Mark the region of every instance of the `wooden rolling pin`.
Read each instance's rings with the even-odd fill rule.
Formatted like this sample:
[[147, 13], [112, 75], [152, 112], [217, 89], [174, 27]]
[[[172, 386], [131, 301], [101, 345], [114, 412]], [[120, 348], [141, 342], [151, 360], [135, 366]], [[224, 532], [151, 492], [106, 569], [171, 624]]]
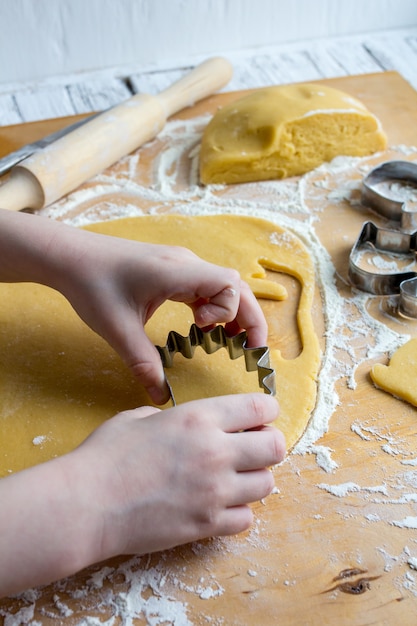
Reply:
[[12, 169], [10, 175], [4, 184], [0, 186], [0, 207], [11, 210], [32, 209], [39, 209], [52, 203], [70, 192], [89, 179], [156, 136], [164, 126], [169, 116], [213, 93], [225, 85], [231, 79], [232, 67], [226, 59], [217, 57], [205, 61], [171, 86], [156, 96], [139, 94], [115, 107], [104, 112], [75, 130], [61, 138], [39, 152], [22, 161]]

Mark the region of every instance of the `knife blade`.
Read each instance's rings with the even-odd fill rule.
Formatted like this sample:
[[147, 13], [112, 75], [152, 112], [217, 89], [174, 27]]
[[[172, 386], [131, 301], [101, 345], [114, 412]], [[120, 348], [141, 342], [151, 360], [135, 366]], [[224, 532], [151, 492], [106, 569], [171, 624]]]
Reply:
[[0, 176], [4, 175], [12, 169], [16, 165], [28, 157], [40, 151], [52, 143], [81, 126], [90, 121], [101, 113], [95, 113], [48, 135], [36, 141], [23, 146], [17, 150], [12, 152], [0, 159]]

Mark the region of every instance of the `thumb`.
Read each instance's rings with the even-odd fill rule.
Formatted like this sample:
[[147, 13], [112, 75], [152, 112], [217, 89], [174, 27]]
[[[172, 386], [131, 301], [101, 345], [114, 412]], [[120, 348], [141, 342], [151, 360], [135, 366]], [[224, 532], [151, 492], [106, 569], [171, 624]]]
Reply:
[[127, 363], [136, 379], [143, 385], [153, 402], [160, 405], [166, 403], [170, 397], [169, 389], [166, 380], [161, 358], [157, 349], [149, 339], [144, 331], [141, 330], [137, 332], [136, 343], [137, 348], [127, 359]]

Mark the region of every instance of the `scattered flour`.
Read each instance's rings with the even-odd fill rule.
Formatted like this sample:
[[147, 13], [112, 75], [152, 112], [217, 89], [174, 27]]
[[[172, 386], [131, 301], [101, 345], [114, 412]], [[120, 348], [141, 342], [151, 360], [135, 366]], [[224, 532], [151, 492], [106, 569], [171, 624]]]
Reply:
[[364, 432], [360, 424], [359, 424], [355, 422], [351, 424], [351, 430], [365, 441], [371, 441], [372, 438], [369, 436], [364, 434]]
[[331, 485], [323, 483], [317, 484], [316, 486], [321, 489], [326, 491], [331, 494], [337, 497], [343, 497], [353, 492], [380, 493], [387, 495], [387, 489], [386, 485], [375, 486], [369, 487], [362, 487], [357, 484], [353, 482], [348, 482], [337, 485]]
[[[339, 466], [331, 457], [332, 450], [316, 443], [327, 430], [330, 418], [339, 402], [335, 384], [345, 378], [348, 388], [355, 389], [357, 368], [366, 360], [391, 353], [408, 339], [408, 335], [397, 333], [374, 318], [367, 310], [369, 296], [352, 290], [348, 298], [343, 298], [336, 285], [337, 277], [329, 254], [318, 237], [315, 228], [322, 209], [319, 202], [312, 209], [308, 201], [315, 190], [319, 194], [327, 193], [327, 201], [336, 204], [348, 200], [353, 209], [359, 205], [360, 181], [372, 166], [372, 159], [364, 159], [340, 157], [297, 180], [275, 181], [246, 184], [244, 199], [234, 186], [200, 186], [198, 179], [198, 158], [201, 135], [208, 118], [204, 117], [186, 121], [170, 121], [149, 148], [157, 144], [163, 147], [154, 164], [150, 184], [138, 182], [141, 160], [138, 153], [126, 157], [120, 161], [117, 174], [106, 172], [92, 179], [88, 185], [43, 210], [44, 215], [81, 227], [99, 221], [166, 212], [178, 212], [187, 215], [229, 213], [254, 216], [267, 219], [295, 233], [306, 245], [314, 262], [323, 305], [326, 344], [317, 385], [317, 402], [306, 432], [294, 450], [295, 454], [314, 454], [319, 467], [327, 473], [334, 473]], [[57, 584], [54, 597], [55, 621], [70, 616], [67, 597], [87, 606], [92, 591], [102, 599], [94, 612], [111, 608], [112, 616], [105, 621], [96, 617], [85, 617], [76, 622], [80, 626], [131, 626], [136, 619], [144, 619], [151, 625], [190, 626], [187, 602], [178, 600], [175, 591], [196, 596], [202, 600], [213, 600], [225, 593], [223, 587], [214, 579], [202, 580], [196, 585], [187, 584], [167, 567], [163, 557], [154, 568], [137, 556], [117, 567], [104, 566], [92, 575], [83, 586], [73, 589], [64, 580]], [[38, 625], [35, 616], [37, 602], [42, 596], [42, 590], [30, 590], [21, 598], [26, 604], [15, 614], [0, 612], [4, 619], [4, 626]], [[354, 493], [388, 495], [386, 484], [366, 487], [352, 481], [339, 484], [319, 483], [317, 487], [340, 499]], [[380, 436], [386, 454], [397, 456], [398, 452], [389, 436], [366, 425], [353, 422], [351, 430], [366, 442]], [[259, 549], [268, 549], [260, 522], [256, 520], [245, 541]], [[417, 517], [407, 516], [391, 524], [402, 528], [417, 529]], [[395, 150], [404, 155], [415, 156], [417, 149], [396, 145]], [[42, 445], [46, 440], [45, 434], [33, 438], [33, 445]], [[390, 567], [397, 557], [390, 557], [380, 548], [386, 559], [386, 568]], [[408, 564], [411, 569], [417, 569], [417, 558], [409, 557]], [[198, 555], [206, 549], [202, 544], [195, 544], [193, 549]], [[417, 459], [399, 461], [405, 465], [417, 466]], [[285, 237], [277, 237], [271, 242], [285, 246]], [[367, 514], [367, 521], [379, 521], [377, 514]], [[412, 576], [403, 585], [411, 589], [415, 582]], [[256, 570], [248, 569], [247, 576], [257, 577]], [[123, 591], [117, 590], [120, 579], [124, 580]], [[295, 583], [288, 579], [283, 584], [287, 587]], [[411, 494], [404, 502], [414, 502]], [[118, 197], [117, 204], [111, 199], [116, 193]], [[221, 550], [232, 543], [223, 542]], [[413, 477], [404, 480], [411, 484]], [[207, 616], [207, 623], [214, 621]]]
[[32, 442], [33, 444], [33, 445], [37, 446], [41, 445], [46, 442], [47, 438], [47, 436], [43, 435], [39, 435], [34, 438]]
[[318, 466], [328, 473], [332, 473], [338, 468], [338, 464], [331, 458], [331, 454], [332, 450], [330, 448], [320, 445], [313, 445], [309, 448], [308, 452], [315, 454]]
[[408, 565], [409, 565], [411, 569], [416, 570], [417, 570], [417, 558], [415, 557], [410, 557], [408, 561]]
[[415, 529], [417, 529], [417, 517], [413, 516], [408, 516], [402, 520], [392, 521], [392, 525], [402, 528]]
[[406, 459], [401, 461], [402, 464], [404, 465], [417, 466], [417, 458], [413, 458], [415, 459], [409, 459], [411, 460]]

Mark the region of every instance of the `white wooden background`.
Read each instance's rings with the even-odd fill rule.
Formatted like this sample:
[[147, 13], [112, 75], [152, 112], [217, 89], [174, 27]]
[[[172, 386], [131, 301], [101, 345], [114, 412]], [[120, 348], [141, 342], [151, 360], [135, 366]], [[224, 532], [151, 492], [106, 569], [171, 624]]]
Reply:
[[100, 110], [118, 103], [136, 92], [154, 93], [162, 89], [200, 61], [221, 53], [235, 65], [234, 79], [225, 89], [230, 90], [397, 69], [417, 90], [417, 0], [0, 0], [0, 126]]

